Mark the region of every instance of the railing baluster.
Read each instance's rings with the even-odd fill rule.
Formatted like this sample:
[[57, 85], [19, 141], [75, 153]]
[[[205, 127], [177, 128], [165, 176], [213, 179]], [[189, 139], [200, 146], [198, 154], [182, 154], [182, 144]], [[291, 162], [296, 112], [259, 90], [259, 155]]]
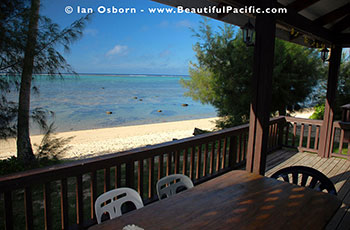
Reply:
[[61, 180], [61, 217], [61, 225], [62, 229], [68, 229], [69, 223], [69, 217], [68, 200], [67, 195], [68, 191], [67, 178], [65, 178]]
[[171, 173], [172, 156], [172, 154], [170, 151], [167, 155], [167, 163], [166, 172], [166, 176], [170, 175]]
[[126, 165], [126, 187], [133, 188], [134, 188], [134, 175], [135, 177], [134, 170], [134, 161], [130, 161], [132, 162], [127, 162]]
[[83, 216], [84, 218], [83, 212], [84, 208], [83, 207], [83, 184], [82, 175], [80, 175], [76, 177], [76, 219], [77, 217], [76, 222], [78, 224], [79, 228], [82, 228], [83, 226]]
[[174, 174], [178, 174], [179, 173], [179, 169], [180, 159], [179, 160], [180, 156], [179, 151], [176, 151], [174, 157], [175, 164], [174, 167]]
[[207, 173], [207, 166], [208, 150], [208, 143], [206, 143], [205, 146], [204, 154], [203, 163], [203, 177], [205, 177]]
[[[303, 146], [304, 131], [304, 126], [306, 125], [302, 124], [301, 125], [300, 137], [299, 142], [299, 148], [302, 148]], [[302, 151], [304, 150], [300, 149], [301, 152], [304, 152]]]
[[33, 211], [32, 194], [31, 187], [25, 187], [24, 192], [24, 201], [25, 213], [26, 225], [26, 229], [29, 230], [34, 229], [33, 222]]
[[210, 175], [213, 174], [214, 166], [214, 157], [215, 145], [215, 141], [213, 141], [212, 144], [210, 156], [210, 166], [209, 173]]
[[295, 147], [296, 134], [297, 130], [297, 124], [295, 121], [293, 124], [293, 135], [292, 142], [292, 146]]
[[44, 213], [45, 225], [45, 229], [48, 230], [52, 229], [52, 222], [51, 205], [51, 194], [50, 183], [45, 183], [43, 187], [44, 193]]
[[194, 180], [192, 179], [194, 179], [194, 163], [195, 159], [194, 157], [195, 147], [191, 147], [191, 151], [190, 162], [190, 174], [189, 172], [190, 176], [189, 174], [190, 179]]
[[5, 223], [6, 230], [12, 230], [13, 228], [13, 213], [12, 196], [12, 192], [10, 191], [6, 191], [4, 194], [4, 199]]
[[188, 148], [184, 149], [183, 160], [183, 174], [186, 175], [187, 175], [187, 163], [188, 153], [188, 149], [186, 149]]
[[202, 156], [201, 158], [202, 152], [202, 145], [200, 145], [198, 146], [197, 155], [196, 174], [196, 179], [199, 179], [200, 178], [201, 166], [201, 160]]
[[92, 219], [96, 219], [94, 207], [94, 204], [97, 198], [97, 175], [96, 171], [94, 171], [91, 173], [90, 184], [90, 190], [91, 194], [90, 201], [90, 218]]
[[143, 177], [144, 179], [144, 167], [143, 160], [139, 160], [138, 163], [138, 192], [143, 199], [143, 186], [144, 182]]
[[309, 124], [308, 127], [308, 133], [307, 140], [307, 144], [306, 148], [309, 149], [310, 148], [311, 138], [312, 125]]
[[267, 144], [269, 149], [272, 145], [273, 139], [273, 129], [272, 125], [269, 125], [268, 139]]
[[240, 163], [242, 158], [242, 133], [240, 133], [238, 137], [238, 151], [237, 149], [238, 154], [237, 163]]
[[235, 136], [231, 136], [230, 139], [229, 157], [229, 166], [232, 170], [235, 165], [237, 158], [237, 137]]
[[320, 126], [317, 126], [316, 129], [316, 133], [315, 137], [314, 148], [315, 150], [318, 149], [319, 138], [320, 130]]
[[218, 142], [218, 146], [216, 160], [216, 172], [220, 171], [219, 170], [220, 163], [221, 151], [221, 139], [219, 139]]
[[278, 142], [279, 142], [278, 138], [278, 134], [279, 130], [278, 129], [279, 127], [277, 122], [276, 124], [274, 124], [275, 131], [274, 134], [274, 142], [272, 147], [274, 148], [274, 147], [278, 146]]
[[331, 139], [330, 138], [331, 143], [330, 148], [330, 154], [334, 153], [333, 152], [335, 139], [336, 134], [335, 136], [335, 131], [336, 131], [334, 126], [333, 125]]
[[242, 157], [241, 161], [244, 161], [246, 159], [247, 149], [247, 134], [243, 134], [243, 150]]
[[342, 154], [343, 149], [344, 135], [344, 131], [342, 128], [340, 131], [340, 135], [339, 148], [339, 152], [337, 153]]
[[277, 147], [281, 148], [283, 144], [283, 133], [285, 124], [284, 122], [282, 123], [283, 122], [278, 122], [277, 124], [278, 136], [277, 141], [276, 145], [277, 143]]
[[149, 175], [148, 182], [148, 198], [152, 198], [154, 194], [154, 157], [152, 157], [147, 160], [149, 161], [148, 164]]
[[116, 167], [115, 165], [115, 188], [119, 188], [122, 187], [121, 184], [121, 166], [119, 163]]
[[158, 159], [159, 163], [158, 161], [158, 180], [162, 178], [163, 176], [163, 163], [164, 159], [163, 158], [163, 154], [161, 154]]
[[224, 169], [225, 167], [226, 162], [227, 146], [227, 141], [228, 137], [225, 137], [224, 142], [223, 150], [221, 169]]
[[110, 190], [110, 168], [105, 168], [104, 171], [104, 192], [106, 192]]
[[289, 138], [289, 124], [288, 122], [286, 126], [285, 141], [285, 145], [288, 146]]

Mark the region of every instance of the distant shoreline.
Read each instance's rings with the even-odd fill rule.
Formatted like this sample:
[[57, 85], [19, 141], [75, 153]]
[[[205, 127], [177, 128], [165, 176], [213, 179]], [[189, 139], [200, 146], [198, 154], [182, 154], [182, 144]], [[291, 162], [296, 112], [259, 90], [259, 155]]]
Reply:
[[[77, 73], [78, 77], [79, 75], [94, 76], [132, 76], [145, 76], [152, 77], [150, 76], [159, 77], [190, 77], [190, 75], [186, 74], [122, 74], [104, 73]], [[32, 75], [47, 76], [51, 74], [46, 73], [42, 73], [40, 74], [34, 74]], [[70, 73], [62, 73], [60, 74], [65, 75], [74, 76], [74, 74]], [[0, 73], [0, 76], [5, 76], [8, 74], [4, 73]], [[57, 73], [56, 75], [58, 75]]]

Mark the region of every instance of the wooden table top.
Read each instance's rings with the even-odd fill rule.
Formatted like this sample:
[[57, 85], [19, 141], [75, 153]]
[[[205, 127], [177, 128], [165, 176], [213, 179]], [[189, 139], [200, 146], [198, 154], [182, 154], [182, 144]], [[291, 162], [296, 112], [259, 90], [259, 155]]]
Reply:
[[134, 224], [146, 230], [210, 230], [255, 229], [305, 229], [309, 230], [316, 229], [323, 229], [342, 203], [336, 196], [297, 186], [273, 179], [252, 174], [245, 171], [235, 170], [171, 197], [149, 205], [143, 208], [128, 213], [115, 219], [106, 221], [99, 225], [92, 226], [90, 230], [122, 230], [125, 225]]

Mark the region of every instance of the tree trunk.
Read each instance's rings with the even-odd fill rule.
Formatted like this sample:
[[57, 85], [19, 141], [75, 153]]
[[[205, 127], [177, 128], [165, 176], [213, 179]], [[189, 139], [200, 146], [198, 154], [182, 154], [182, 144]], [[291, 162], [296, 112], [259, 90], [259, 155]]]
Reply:
[[284, 106], [283, 106], [278, 109], [279, 113], [279, 116], [285, 116], [286, 114], [286, 110]]
[[31, 0], [31, 12], [29, 22], [23, 65], [20, 88], [19, 99], [18, 113], [17, 142], [17, 157], [27, 162], [33, 160], [34, 156], [30, 139], [29, 132], [30, 103], [31, 84], [33, 71], [35, 51], [36, 42], [37, 38], [40, 0]]

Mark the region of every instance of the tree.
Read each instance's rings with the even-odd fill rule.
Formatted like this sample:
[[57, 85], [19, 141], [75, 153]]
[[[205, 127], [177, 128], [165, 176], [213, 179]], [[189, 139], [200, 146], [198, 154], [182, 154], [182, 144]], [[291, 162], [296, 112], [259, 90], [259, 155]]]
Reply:
[[[60, 52], [56, 50], [57, 46], [62, 45], [67, 51], [71, 43], [81, 37], [82, 31], [89, 16], [87, 16], [76, 21], [70, 26], [63, 30], [60, 30], [59, 26], [46, 17], [40, 16], [39, 12], [40, 4], [40, 0], [32, 0], [30, 5], [27, 1], [21, 1], [15, 0], [21, 3], [22, 8], [18, 9], [15, 8], [0, 17], [1, 22], [5, 22], [7, 26], [0, 26], [3, 37], [0, 43], [1, 50], [0, 51], [0, 71], [5, 72], [8, 77], [1, 80], [0, 86], [10, 92], [12, 85], [19, 86], [19, 100], [18, 107], [12, 105], [14, 103], [6, 101], [5, 91], [2, 92], [2, 99], [0, 105], [5, 108], [4, 113], [0, 118], [6, 120], [6, 127], [0, 132], [3, 137], [14, 133], [14, 129], [17, 128], [17, 157], [26, 161], [33, 159], [34, 157], [29, 135], [29, 118], [33, 117], [40, 121], [42, 125], [47, 127], [45, 122], [45, 111], [39, 108], [33, 109], [30, 108], [30, 93], [32, 88], [32, 79], [36, 79], [34, 74], [43, 73], [47, 73], [52, 76], [61, 75], [62, 71], [74, 73]], [[17, 125], [13, 125], [14, 116], [13, 111], [17, 109], [18, 112], [17, 117]], [[4, 6], [11, 4], [11, 1], [6, 0]], [[23, 34], [26, 35], [23, 40]]]
[[[217, 125], [220, 127], [226, 127], [246, 123], [249, 118], [249, 107], [251, 99], [251, 81], [253, 61], [253, 47], [247, 47], [242, 40], [242, 34], [239, 32], [235, 32], [235, 27], [225, 24], [218, 32], [214, 32], [206, 20], [200, 24], [198, 33], [194, 31], [195, 35], [199, 40], [194, 46], [194, 50], [196, 54], [196, 63], [190, 63], [190, 80], [182, 80], [181, 82], [188, 91], [184, 94], [200, 102], [211, 104], [217, 109], [218, 114], [221, 118]], [[316, 51], [277, 39], [276, 39], [274, 72], [273, 73], [273, 89], [272, 112], [274, 113], [278, 111], [281, 115], [286, 113], [286, 109], [291, 110], [300, 108], [301, 104], [312, 91], [321, 73], [320, 60]]]
[[[350, 103], [350, 55], [346, 56], [344, 52], [342, 59], [339, 72], [338, 81], [337, 91], [335, 99], [334, 118], [336, 120], [340, 120], [342, 117], [342, 111], [341, 106]], [[320, 89], [317, 95], [316, 101], [317, 100], [319, 105], [315, 106], [315, 111], [310, 118], [313, 119], [323, 119], [325, 107], [326, 94], [327, 80], [323, 79], [320, 84]], [[324, 75], [327, 76], [327, 74]]]
[[21, 80], [19, 98], [18, 112], [17, 133], [17, 157], [25, 161], [29, 161], [33, 160], [34, 156], [31, 144], [29, 130], [30, 101], [31, 83], [32, 79], [34, 62], [36, 41], [37, 41], [38, 26], [39, 16], [40, 0], [31, 0], [30, 18], [27, 33], [26, 44], [24, 52], [23, 67], [21, 76]]

